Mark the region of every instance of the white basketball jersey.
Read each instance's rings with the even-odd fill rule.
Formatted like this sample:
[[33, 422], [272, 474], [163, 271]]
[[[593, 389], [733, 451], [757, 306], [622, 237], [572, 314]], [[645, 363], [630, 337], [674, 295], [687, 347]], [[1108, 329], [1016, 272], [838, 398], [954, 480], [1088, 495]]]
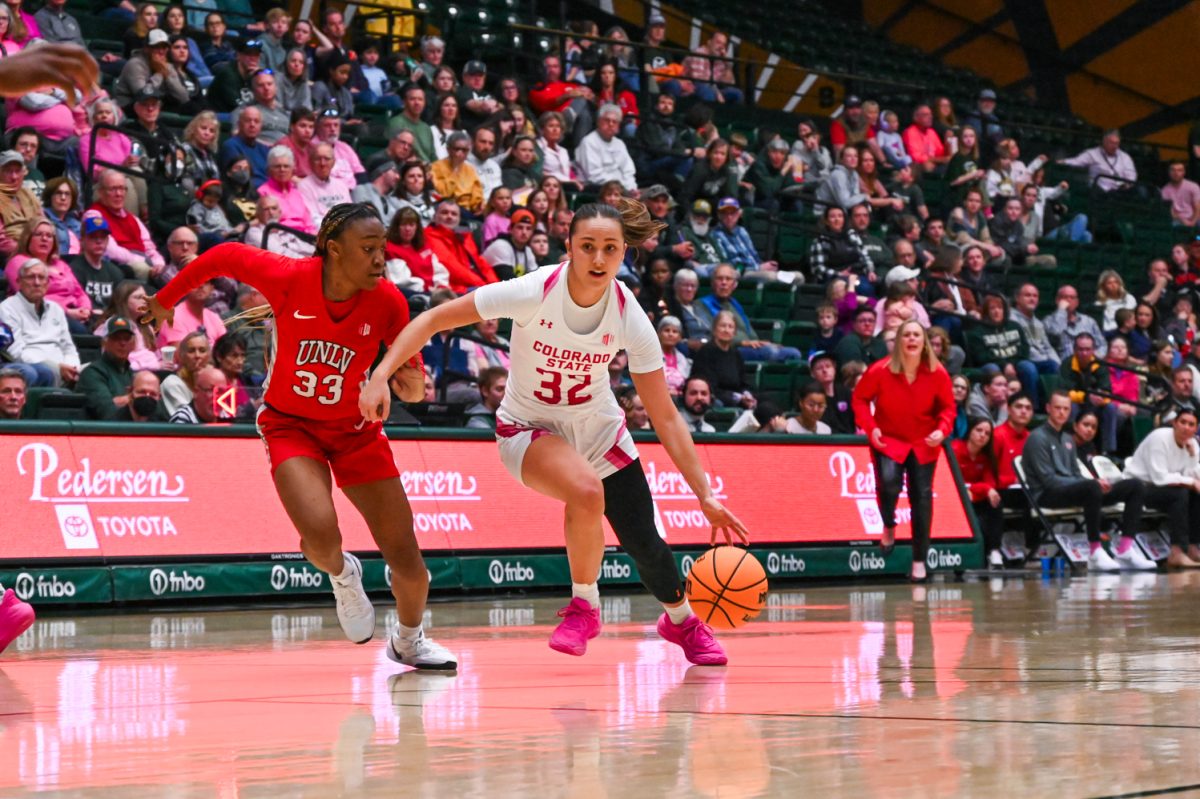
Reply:
[[568, 327], [566, 305], [574, 305], [567, 291], [568, 263], [543, 269], [519, 278], [482, 287], [473, 293], [477, 309], [483, 318], [511, 318], [514, 322], [510, 344], [510, 371], [500, 413], [510, 418], [533, 424], [597, 415], [625, 419], [609, 385], [608, 363], [619, 350], [626, 349], [631, 373], [647, 373], [663, 368], [663, 355], [653, 325], [628, 288], [614, 279], [601, 302], [604, 306], [599, 323], [591, 331], [577, 332]]

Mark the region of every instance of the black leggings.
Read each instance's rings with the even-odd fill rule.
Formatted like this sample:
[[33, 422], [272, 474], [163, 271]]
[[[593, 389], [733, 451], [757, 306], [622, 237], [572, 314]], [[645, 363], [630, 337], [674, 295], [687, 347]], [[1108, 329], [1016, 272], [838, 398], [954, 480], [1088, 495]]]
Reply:
[[1100, 542], [1103, 506], [1124, 502], [1121, 530], [1126, 535], [1132, 536], [1141, 531], [1140, 522], [1146, 486], [1138, 479], [1124, 479], [1113, 483], [1109, 492], [1105, 495], [1098, 480], [1082, 478], [1066, 480], [1043, 490], [1036, 500], [1039, 506], [1051, 508], [1083, 507], [1088, 542]]
[[662, 603], [674, 605], [683, 599], [683, 587], [674, 557], [669, 547], [659, 534], [654, 524], [655, 510], [651, 493], [639, 459], [603, 480], [605, 500], [605, 515], [616, 535], [621, 546], [634, 561], [643, 584]]
[[985, 554], [1000, 548], [1004, 530], [1003, 521], [1003, 506], [993, 508], [988, 499], [972, 502], [975, 514], [979, 522], [985, 546]]
[[926, 464], [919, 463], [914, 452], [910, 452], [903, 465], [877, 450], [872, 449], [875, 471], [877, 500], [884, 528], [896, 528], [895, 511], [903, 483], [907, 477], [908, 497], [912, 515], [912, 557], [914, 563], [924, 563], [928, 552], [932, 519], [932, 484], [936, 461]]
[[1170, 532], [1171, 544], [1183, 548], [1200, 543], [1200, 495], [1185, 486], [1159, 486], [1150, 484], [1146, 486], [1144, 502], [1146, 506], [1167, 513]]

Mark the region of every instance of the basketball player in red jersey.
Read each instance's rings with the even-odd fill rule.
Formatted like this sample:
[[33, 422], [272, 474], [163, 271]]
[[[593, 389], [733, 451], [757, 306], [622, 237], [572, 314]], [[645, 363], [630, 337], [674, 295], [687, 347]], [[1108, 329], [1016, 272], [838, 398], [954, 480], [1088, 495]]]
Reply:
[[[342, 548], [329, 473], [362, 515], [392, 572], [400, 625], [388, 644], [390, 659], [420, 669], [456, 670], [455, 656], [423, 634], [422, 623], [428, 592], [428, 574], [415, 537], [412, 513], [380, 421], [368, 423], [360, 415], [358, 398], [382, 343], [391, 342], [410, 319], [406, 300], [393, 284], [384, 279], [386, 230], [378, 214], [370, 205], [346, 203], [333, 207], [324, 218], [317, 237], [315, 258], [293, 259], [240, 244], [221, 244], [195, 259], [150, 300], [149, 316], [157, 322], [171, 319], [175, 305], [191, 290], [216, 276], [228, 276], [259, 289], [274, 312], [274, 355], [257, 424], [268, 451], [274, 482], [283, 505], [300, 534], [302, 551], [308, 560], [331, 577], [341, 627], [352, 642], [365, 643], [373, 637], [376, 613], [363, 587], [361, 562]], [[424, 373], [420, 362], [410, 361], [396, 372], [405, 401], [422, 400]]]
[[665, 608], [656, 629], [663, 638], [681, 647], [688, 660], [699, 665], [725, 665], [727, 655], [708, 627], [690, 609], [672, 553], [655, 528], [653, 499], [624, 416], [609, 386], [607, 364], [618, 350], [626, 350], [633, 381], [662, 443], [695, 494], [715, 536], [748, 540], [745, 526], [714, 497], [687, 427], [668, 394], [662, 351], [652, 324], [628, 288], [615, 278], [628, 246], [637, 247], [663, 229], [637, 201], [621, 200], [617, 207], [589, 203], [576, 211], [568, 238], [570, 262], [481, 288], [416, 317], [392, 345], [360, 396], [360, 410], [369, 421], [388, 416], [387, 370], [416, 354], [433, 333], [499, 317], [513, 318], [508, 384], [498, 412], [496, 433], [502, 462], [514, 477], [537, 492], [564, 502], [566, 547], [573, 584], [571, 602], [558, 613], [563, 619], [549, 640], [551, 648], [570, 655], [585, 655], [588, 641], [601, 633], [597, 580], [605, 551], [601, 518], [607, 518], [622, 547], [635, 560], [641, 580]]

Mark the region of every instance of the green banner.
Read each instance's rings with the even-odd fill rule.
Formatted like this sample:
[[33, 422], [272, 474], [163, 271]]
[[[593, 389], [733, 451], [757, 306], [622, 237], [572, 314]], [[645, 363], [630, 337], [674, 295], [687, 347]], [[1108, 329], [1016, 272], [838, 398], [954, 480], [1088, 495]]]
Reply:
[[632, 557], [622, 552], [610, 552], [605, 554], [602, 563], [601, 571], [598, 582], [603, 585], [624, 584], [637, 584], [641, 582], [640, 576]]
[[[430, 576], [430, 589], [455, 589], [460, 587], [458, 559], [451, 557], [425, 557], [425, 564]], [[380, 592], [391, 593], [391, 570], [382, 559], [363, 559], [362, 563], [364, 573], [363, 580], [366, 590], [371, 593]]]
[[[769, 580], [779, 579], [783, 580], [840, 577], [861, 577], [907, 575], [911, 565], [911, 547], [900, 543], [889, 556], [883, 556], [877, 546], [810, 548], [754, 548], [752, 552], [764, 568]], [[959, 571], [983, 567], [982, 549], [974, 542], [957, 544], [939, 544], [931, 546], [926, 561], [927, 568], [931, 573]], [[676, 552], [675, 556], [682, 573], [687, 574], [695, 560], [703, 552]]]
[[470, 556], [459, 558], [462, 587], [466, 589], [542, 587], [570, 585], [571, 581], [566, 555], [537, 555], [481, 557]]
[[113, 591], [108, 567], [90, 568], [34, 569], [11, 571], [0, 571], [0, 585], [13, 589], [17, 597], [36, 606], [55, 604], [105, 604], [113, 602]]

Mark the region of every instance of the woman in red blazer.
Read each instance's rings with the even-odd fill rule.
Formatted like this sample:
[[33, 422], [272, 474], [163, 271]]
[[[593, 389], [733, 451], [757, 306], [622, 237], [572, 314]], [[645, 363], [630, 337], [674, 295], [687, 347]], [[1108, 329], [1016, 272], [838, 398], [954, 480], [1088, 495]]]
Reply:
[[1001, 496], [998, 490], [998, 463], [993, 444], [994, 429], [991, 420], [984, 417], [973, 416], [968, 418], [968, 431], [965, 439], [953, 441], [951, 445], [959, 465], [963, 479], [967, 486], [976, 517], [980, 525], [989, 561], [989, 567], [999, 569], [1004, 565], [1000, 547], [1003, 530], [1003, 517], [1001, 507]]
[[933, 352], [925, 330], [916, 320], [908, 320], [898, 328], [893, 353], [870, 366], [856, 387], [852, 398], [855, 415], [873, 450], [877, 499], [884, 526], [881, 547], [885, 555], [891, 552], [895, 541], [895, 509], [906, 476], [912, 516], [912, 581], [926, 582], [925, 560], [928, 551], [932, 518], [932, 480], [942, 445], [953, 429], [956, 413], [950, 377]]

